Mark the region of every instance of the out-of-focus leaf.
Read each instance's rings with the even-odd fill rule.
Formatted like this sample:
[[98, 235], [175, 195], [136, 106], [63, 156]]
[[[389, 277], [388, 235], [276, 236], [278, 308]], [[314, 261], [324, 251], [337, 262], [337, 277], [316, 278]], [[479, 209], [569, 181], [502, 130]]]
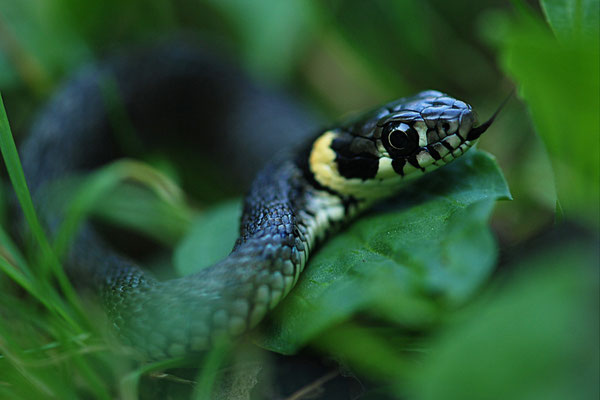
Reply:
[[52, 86], [52, 80], [57, 74], [78, 64], [89, 57], [88, 49], [80, 37], [74, 34], [69, 24], [64, 21], [53, 21], [47, 12], [52, 2], [42, 2], [35, 0], [25, 0], [16, 2], [8, 0], [0, 0], [0, 29], [2, 36], [0, 43], [0, 50], [3, 54], [0, 58], [6, 60], [7, 71], [1, 72], [0, 77], [10, 71], [11, 75], [20, 77], [35, 94], [43, 94]]
[[[166, 175], [151, 166], [138, 161], [122, 159], [114, 162], [85, 177], [75, 175], [52, 182], [45, 187], [44, 203], [46, 222], [51, 225], [60, 223], [55, 239], [55, 251], [59, 254], [64, 254], [84, 219], [92, 215], [101, 217], [121, 226], [137, 231], [168, 245], [174, 244], [186, 233], [194, 212], [188, 207], [180, 187]], [[136, 182], [138, 186], [126, 185], [127, 181]], [[64, 215], [52, 221], [52, 216]]]
[[[475, 2], [464, 7], [451, 2], [405, 0], [401, 1], [377, 0], [369, 1], [350, 0], [342, 2], [331, 2], [329, 6], [322, 7], [329, 26], [335, 27], [335, 33], [346, 41], [354, 59], [360, 60], [363, 67], [369, 71], [367, 79], [381, 89], [386, 98], [429, 88], [456, 93], [458, 91], [480, 93], [497, 79], [491, 65], [472, 43], [473, 37], [470, 31], [481, 6]], [[459, 25], [465, 32], [459, 33]], [[321, 5], [328, 2], [315, 2]], [[443, 7], [444, 3], [453, 5]], [[452, 24], [453, 20], [461, 23]]]
[[225, 257], [232, 249], [239, 232], [239, 224], [242, 207], [241, 200], [231, 200], [214, 207], [194, 220], [188, 234], [175, 249], [174, 260], [175, 271], [182, 276], [196, 272], [215, 263]]
[[102, 204], [95, 207], [93, 211], [94, 215], [99, 216], [118, 225], [143, 233], [166, 245], [173, 245], [186, 233], [189, 228], [191, 216], [190, 210], [181, 203], [168, 202], [158, 197], [148, 189], [139, 186], [129, 185], [121, 185], [113, 192], [102, 199]]
[[[545, 8], [556, 32], [570, 33], [560, 41], [544, 26], [541, 20], [522, 7], [518, 11], [517, 19], [504, 27], [505, 33], [501, 39], [501, 62], [504, 69], [518, 84], [520, 94], [527, 102], [538, 132], [544, 141], [551, 157], [556, 175], [558, 195], [567, 216], [578, 217], [587, 223], [598, 224], [599, 218], [598, 202], [600, 198], [600, 143], [597, 138], [600, 131], [600, 52], [598, 34], [589, 35], [580, 28], [574, 27], [569, 31], [565, 26], [566, 22], [588, 26], [593, 25], [598, 13], [582, 12], [588, 2], [578, 2], [582, 8], [574, 6], [575, 2], [546, 2]], [[563, 13], [553, 8], [557, 3], [574, 10], [575, 16], [556, 21]]]
[[11, 64], [5, 54], [0, 53], [0, 84], [4, 88], [9, 88], [17, 83], [16, 80], [17, 76], [11, 65]]
[[[43, 17], [43, 21], [51, 28], [60, 28], [67, 25], [73, 36], [91, 45], [95, 48], [107, 43], [140, 38], [146, 35], [166, 30], [174, 25], [174, 18], [173, 2], [168, 2], [137, 0], [124, 1], [114, 0], [89, 0], [83, 3], [76, 0], [57, 0], [42, 2], [38, 0], [36, 5], [38, 13]], [[111, 29], [106, 29], [107, 20], [111, 22]]]
[[285, 1], [256, 0], [251, 2], [236, 0], [213, 0], [209, 3], [222, 13], [235, 29], [247, 67], [262, 74], [270, 80], [286, 78], [292, 71], [300, 53], [310, 38], [315, 26], [318, 16], [310, 0], [302, 0], [289, 2]]
[[587, 399], [598, 398], [598, 325], [598, 284], [597, 253], [581, 246], [573, 247], [562, 246], [555, 250], [538, 256], [514, 269], [528, 272], [519, 275], [501, 291], [468, 312], [455, 327], [434, 342], [420, 366], [415, 369], [412, 398], [421, 400], [442, 398], [448, 400], [469, 398], [478, 399]]
[[559, 38], [568, 40], [583, 36], [591, 36], [598, 35], [598, 31], [600, 27], [600, 3], [596, 0], [539, 0], [547, 20], [554, 32]]

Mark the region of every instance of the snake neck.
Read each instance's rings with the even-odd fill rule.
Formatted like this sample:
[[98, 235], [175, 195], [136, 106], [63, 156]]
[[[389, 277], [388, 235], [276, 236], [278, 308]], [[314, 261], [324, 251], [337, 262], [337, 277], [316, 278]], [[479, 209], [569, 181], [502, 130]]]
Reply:
[[263, 260], [265, 264], [257, 268], [261, 270], [257, 275], [254, 270], [249, 278], [255, 286], [270, 283], [269, 309], [273, 308], [295, 286], [312, 250], [332, 232], [351, 219], [358, 209], [344, 198], [312, 185], [302, 168], [292, 161], [290, 155], [274, 160], [258, 175], [246, 197], [240, 229], [240, 234], [230, 258], [246, 260]]

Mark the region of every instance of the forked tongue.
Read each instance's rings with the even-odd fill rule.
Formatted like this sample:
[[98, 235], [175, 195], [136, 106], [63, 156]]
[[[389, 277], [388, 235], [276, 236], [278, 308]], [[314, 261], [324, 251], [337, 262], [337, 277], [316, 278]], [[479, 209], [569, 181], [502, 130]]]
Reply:
[[467, 140], [472, 141], [478, 139], [492, 124], [499, 113], [503, 108], [508, 101], [514, 94], [514, 88], [490, 118], [485, 122], [477, 127], [473, 128], [467, 135]]

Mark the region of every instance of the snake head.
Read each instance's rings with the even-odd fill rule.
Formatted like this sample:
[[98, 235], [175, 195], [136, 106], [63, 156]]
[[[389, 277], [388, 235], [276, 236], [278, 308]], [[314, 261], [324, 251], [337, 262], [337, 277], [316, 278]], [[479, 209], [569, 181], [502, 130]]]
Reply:
[[401, 183], [447, 164], [465, 153], [491, 124], [496, 114], [484, 124], [478, 125], [476, 114], [470, 105], [438, 91], [425, 91], [414, 96], [393, 101], [325, 132], [314, 141], [310, 156], [309, 164], [315, 179], [323, 186], [342, 194], [360, 198], [373, 198], [385, 196], [398, 189]]

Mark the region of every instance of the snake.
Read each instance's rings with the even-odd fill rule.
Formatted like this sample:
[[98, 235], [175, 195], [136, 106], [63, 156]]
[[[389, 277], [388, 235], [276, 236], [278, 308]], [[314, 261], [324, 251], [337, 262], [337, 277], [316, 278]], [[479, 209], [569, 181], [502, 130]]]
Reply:
[[[238, 237], [229, 256], [213, 265], [187, 276], [162, 281], [108, 245], [91, 223], [84, 223], [73, 241], [63, 263], [72, 281], [97, 293], [118, 338], [148, 359], [156, 360], [203, 352], [221, 340], [233, 340], [259, 324], [294, 288], [311, 254], [327, 238], [377, 202], [399, 193], [403, 186], [455, 160], [469, 150], [492, 123], [494, 117], [480, 125], [471, 105], [441, 92], [429, 89], [410, 97], [403, 97], [305, 136], [294, 134], [287, 149], [274, 151], [253, 180], [245, 196]], [[244, 160], [239, 169], [252, 169], [259, 161], [251, 155], [286, 133], [308, 129], [305, 114], [294, 112], [289, 99], [249, 84], [237, 70], [217, 61], [195, 45], [166, 44], [135, 53], [126, 52], [85, 68], [63, 85], [40, 113], [19, 153], [38, 212], [51, 233], [56, 230], [65, 215], [48, 207], [44, 187], [69, 174], [91, 170], [121, 156], [115, 149], [115, 121], [106, 100], [106, 81], [116, 87], [129, 122], [144, 139], [154, 140], [160, 145], [173, 139], [189, 150], [200, 136], [218, 147], [229, 163], [235, 163], [228, 140], [246, 141], [239, 156]]]

